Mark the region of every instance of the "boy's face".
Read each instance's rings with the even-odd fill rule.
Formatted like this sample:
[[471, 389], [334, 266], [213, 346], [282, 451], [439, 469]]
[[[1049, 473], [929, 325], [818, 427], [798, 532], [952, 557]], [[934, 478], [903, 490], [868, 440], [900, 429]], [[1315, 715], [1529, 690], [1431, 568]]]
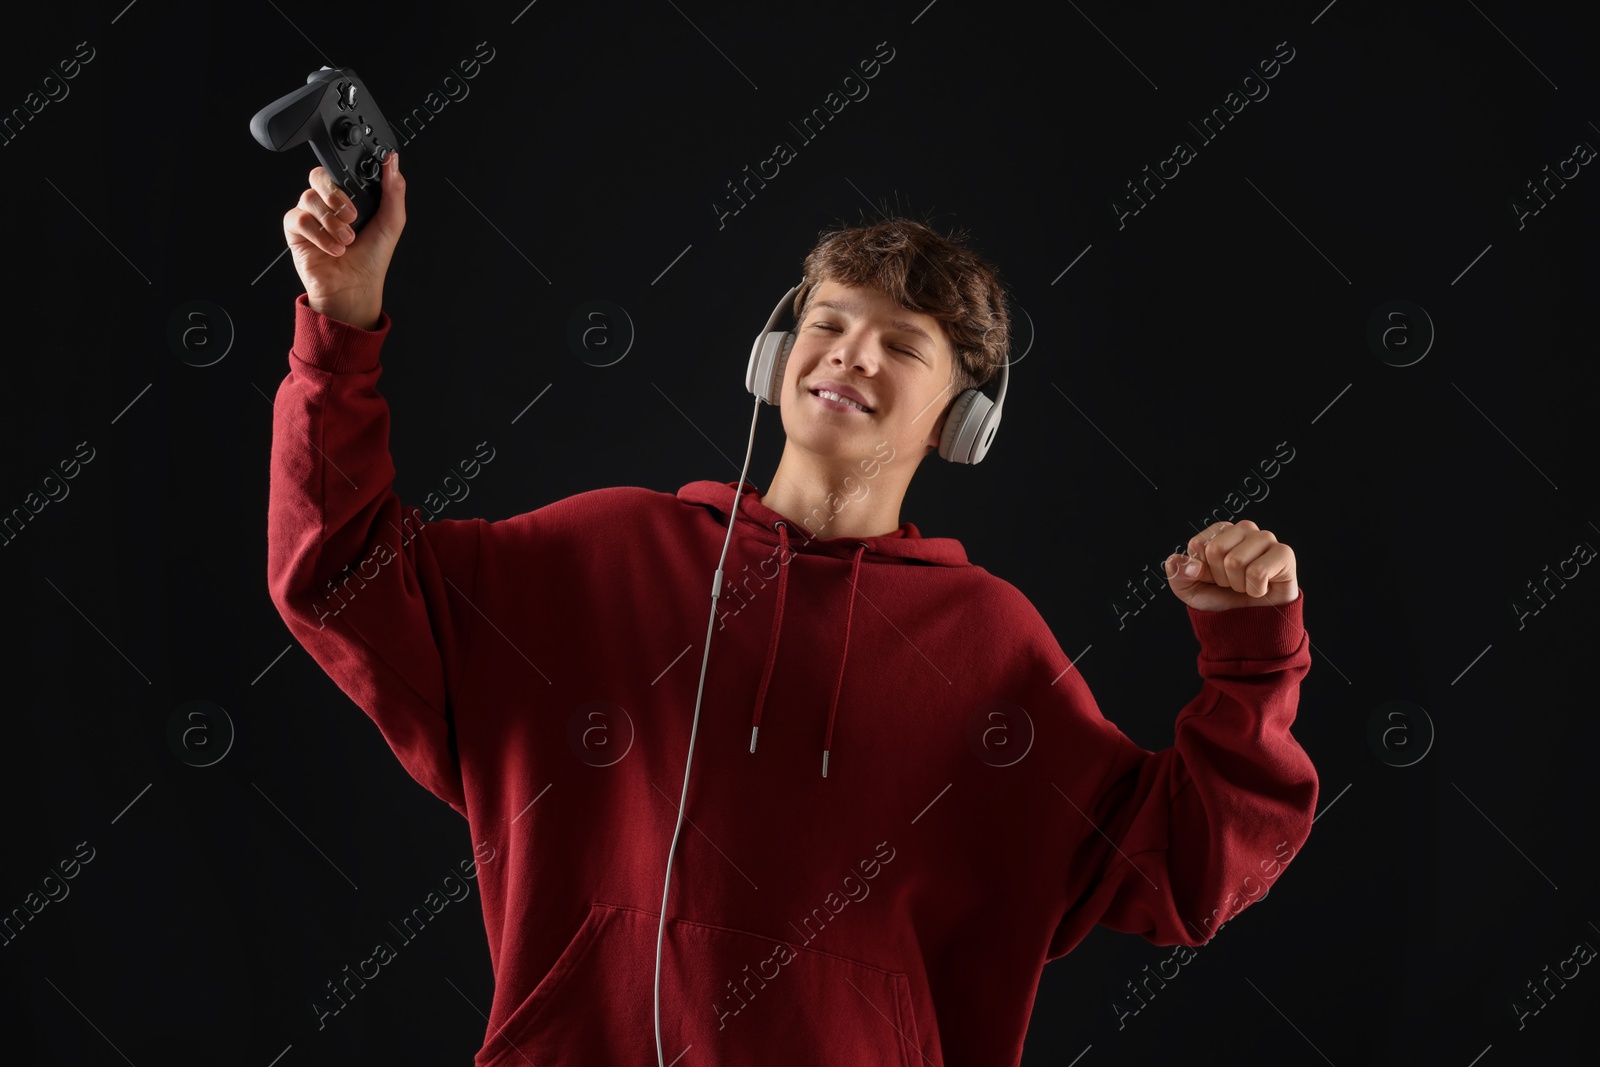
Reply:
[[[785, 368], [779, 407], [788, 440], [811, 452], [850, 461], [870, 455], [885, 440], [898, 454], [919, 459], [938, 444], [945, 412], [953, 398], [951, 386], [954, 355], [941, 323], [928, 314], [905, 310], [877, 289], [841, 285], [828, 278], [819, 285], [799, 326]], [[871, 411], [845, 410], [814, 395], [823, 382], [833, 382], [858, 394]]]

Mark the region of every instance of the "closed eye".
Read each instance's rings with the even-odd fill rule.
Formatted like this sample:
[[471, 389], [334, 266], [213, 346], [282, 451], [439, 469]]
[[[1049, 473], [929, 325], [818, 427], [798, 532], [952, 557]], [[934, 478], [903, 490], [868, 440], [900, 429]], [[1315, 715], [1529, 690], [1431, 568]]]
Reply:
[[[915, 350], [905, 346], [890, 346], [896, 350], [903, 352], [916, 358], [920, 361], [923, 358]], [[838, 332], [838, 328], [830, 324], [818, 322], [810, 325], [814, 329], [818, 328]]]

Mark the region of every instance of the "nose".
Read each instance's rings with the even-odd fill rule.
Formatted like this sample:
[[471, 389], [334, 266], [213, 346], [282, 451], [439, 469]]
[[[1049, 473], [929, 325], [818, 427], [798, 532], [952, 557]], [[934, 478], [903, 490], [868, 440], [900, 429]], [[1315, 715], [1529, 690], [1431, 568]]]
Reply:
[[859, 372], [865, 373], [870, 366], [872, 345], [868, 337], [860, 332], [851, 332], [840, 336], [827, 357], [831, 363], [838, 366], [848, 365]]

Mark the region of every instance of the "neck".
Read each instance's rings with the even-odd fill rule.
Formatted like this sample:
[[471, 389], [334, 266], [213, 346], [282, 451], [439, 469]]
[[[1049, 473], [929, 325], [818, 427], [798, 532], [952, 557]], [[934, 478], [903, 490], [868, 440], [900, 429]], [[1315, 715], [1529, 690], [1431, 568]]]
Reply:
[[802, 451], [787, 443], [767, 492], [761, 496], [761, 503], [788, 519], [794, 526], [793, 532], [808, 540], [842, 537], [868, 538], [892, 533], [900, 527], [899, 511], [915, 465], [885, 442], [860, 457], [824, 457]]

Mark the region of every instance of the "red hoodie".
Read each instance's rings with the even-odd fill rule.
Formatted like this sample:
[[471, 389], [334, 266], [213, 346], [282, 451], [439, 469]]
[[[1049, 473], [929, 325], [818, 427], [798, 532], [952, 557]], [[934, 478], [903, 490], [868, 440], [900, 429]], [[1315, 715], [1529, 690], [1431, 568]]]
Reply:
[[[1309, 835], [1319, 787], [1313, 764], [1289, 731], [1310, 660], [1301, 595], [1293, 604], [1190, 613], [1202, 687], [1175, 717], [1175, 746], [1151, 753], [1109, 723], [1041, 616], [1014, 586], [970, 563], [956, 539], [923, 537], [910, 522], [884, 537], [813, 537], [763, 505], [746, 481], [725, 566], [661, 944], [660, 1019], [666, 1064], [1017, 1065], [1044, 964], [1071, 951], [1096, 923], [1164, 945], [1198, 945], [1264, 890]], [[315, 313], [301, 294], [287, 376], [276, 393], [270, 478], [268, 579], [272, 598], [295, 638], [374, 722], [411, 776], [469, 820], [471, 838], [495, 850], [477, 873], [496, 988], [478, 1067], [546, 1063], [654, 1065], [656, 945], [667, 856], [677, 822], [717, 565], [736, 484], [695, 480], [672, 494], [634, 486], [591, 490], [504, 520], [433, 518], [396, 498], [379, 353], [391, 319], [369, 332]]]

